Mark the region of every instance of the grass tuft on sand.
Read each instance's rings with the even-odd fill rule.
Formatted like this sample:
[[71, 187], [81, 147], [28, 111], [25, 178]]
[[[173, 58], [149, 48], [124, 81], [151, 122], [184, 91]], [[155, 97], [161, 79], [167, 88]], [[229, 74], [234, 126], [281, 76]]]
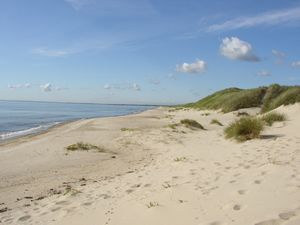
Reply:
[[124, 131], [135, 131], [137, 129], [131, 128], [122, 128], [119, 130]]
[[201, 124], [194, 120], [188, 119], [184, 119], [179, 122], [189, 128], [193, 128], [191, 129], [195, 128], [204, 130], [205, 129]]
[[73, 144], [66, 147], [67, 150], [70, 151], [82, 151], [97, 150], [99, 152], [104, 152], [105, 150], [104, 148], [97, 146], [87, 143], [82, 142], [78, 142], [75, 144]]
[[232, 123], [227, 127], [226, 127], [224, 131], [226, 139], [233, 138], [240, 142], [253, 139], [258, 138], [260, 137], [260, 133], [262, 132], [264, 128], [264, 124], [262, 120], [252, 117], [244, 117]]
[[286, 115], [281, 113], [274, 112], [270, 112], [272, 113], [269, 113], [261, 117], [263, 118], [261, 118], [268, 126], [272, 126], [274, 122], [278, 122], [285, 121], [286, 119]]
[[210, 123], [211, 124], [215, 124], [220, 126], [224, 126], [223, 125], [220, 121], [216, 119], [212, 119]]

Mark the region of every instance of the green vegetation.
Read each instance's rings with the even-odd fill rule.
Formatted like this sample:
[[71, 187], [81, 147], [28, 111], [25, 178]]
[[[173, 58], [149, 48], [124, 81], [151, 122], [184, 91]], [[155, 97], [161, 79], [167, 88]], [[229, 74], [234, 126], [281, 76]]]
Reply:
[[155, 202], [149, 202], [147, 205], [148, 208], [158, 207], [159, 205], [159, 203]]
[[216, 119], [212, 119], [210, 123], [211, 124], [217, 124], [215, 125], [223, 126], [223, 124], [219, 121]]
[[78, 143], [67, 146], [66, 149], [69, 151], [76, 151], [81, 150], [85, 151], [92, 150], [96, 150], [100, 152], [104, 152], [105, 150], [102, 148], [98, 146], [93, 145], [88, 143], [78, 142]]
[[173, 160], [176, 162], [179, 162], [187, 160], [186, 159], [186, 157], [177, 157]]
[[135, 131], [137, 129], [129, 128], [122, 128], [119, 130], [124, 131]]
[[263, 125], [263, 121], [259, 119], [252, 117], [244, 117], [232, 123], [227, 127], [226, 127], [224, 131], [226, 139], [227, 138], [233, 138], [240, 142], [260, 137], [260, 134], [264, 127]]
[[189, 107], [197, 109], [208, 109], [217, 110], [219, 109], [226, 113], [229, 112], [244, 108], [257, 107], [261, 107], [262, 112], [266, 112], [276, 108], [282, 105], [286, 105], [295, 103], [300, 101], [300, 86], [281, 86], [277, 84], [273, 84], [268, 87], [261, 87], [252, 89], [248, 89], [230, 88], [219, 91], [200, 100], [194, 103], [190, 103], [180, 107]]
[[263, 116], [262, 119], [268, 126], [272, 126], [274, 122], [285, 121], [286, 119], [286, 118], [285, 114], [274, 112], [270, 112], [272, 113], [269, 113]]
[[170, 128], [174, 130], [180, 125], [177, 123], [173, 124], [170, 124], [166, 126]]
[[249, 113], [245, 112], [238, 112], [237, 115], [238, 117], [243, 116], [249, 116]]
[[189, 128], [193, 128], [191, 129], [195, 128], [204, 130], [204, 128], [201, 124], [194, 120], [189, 119], [186, 119], [182, 120], [179, 122]]

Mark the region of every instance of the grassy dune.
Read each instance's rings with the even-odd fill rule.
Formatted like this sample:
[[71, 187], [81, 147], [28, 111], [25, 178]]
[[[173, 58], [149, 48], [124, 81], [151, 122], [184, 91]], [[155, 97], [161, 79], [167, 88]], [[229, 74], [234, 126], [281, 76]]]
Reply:
[[281, 86], [277, 84], [274, 84], [267, 87], [262, 87], [250, 89], [229, 88], [219, 91], [200, 100], [194, 103], [190, 103], [183, 106], [188, 107], [200, 109], [211, 109], [215, 110], [220, 109], [224, 112], [229, 112], [244, 108], [257, 107], [261, 107], [262, 112], [267, 112], [282, 105], [294, 104], [292, 103], [300, 102], [300, 86]]

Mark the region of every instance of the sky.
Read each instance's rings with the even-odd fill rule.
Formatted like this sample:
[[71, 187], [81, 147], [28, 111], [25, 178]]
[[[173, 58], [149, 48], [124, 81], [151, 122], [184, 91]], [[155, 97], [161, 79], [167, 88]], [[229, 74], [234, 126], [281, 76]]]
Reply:
[[291, 0], [164, 0], [12, 0], [0, 0], [0, 100], [18, 100], [126, 104], [175, 104], [195, 101], [218, 90], [230, 87], [249, 88], [277, 83], [285, 85], [299, 85], [300, 78], [300, 1]]

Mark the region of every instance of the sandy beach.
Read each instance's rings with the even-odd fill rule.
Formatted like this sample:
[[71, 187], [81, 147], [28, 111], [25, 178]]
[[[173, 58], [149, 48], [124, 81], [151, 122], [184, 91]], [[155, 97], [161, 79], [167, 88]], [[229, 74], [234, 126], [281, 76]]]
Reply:
[[[214, 111], [182, 110], [174, 110], [170, 108], [158, 108], [138, 114], [118, 117], [91, 119], [77, 121], [54, 128], [45, 133], [31, 137], [20, 138], [0, 146], [0, 224], [108, 225], [230, 225], [276, 225], [280, 224], [300, 225], [300, 104], [279, 107], [276, 111], [286, 113], [288, 121], [278, 122], [264, 130], [262, 138], [240, 143], [224, 139], [223, 128], [237, 118], [237, 112], [223, 113]], [[78, 142], [88, 143], [101, 147], [102, 151], [68, 151], [66, 147]], [[191, 129], [181, 125], [174, 127], [169, 125], [178, 123], [181, 119], [194, 119], [202, 124], [206, 130]], [[260, 109], [254, 108], [244, 110], [254, 116]], [[218, 119], [224, 126], [210, 123], [212, 119]]]

